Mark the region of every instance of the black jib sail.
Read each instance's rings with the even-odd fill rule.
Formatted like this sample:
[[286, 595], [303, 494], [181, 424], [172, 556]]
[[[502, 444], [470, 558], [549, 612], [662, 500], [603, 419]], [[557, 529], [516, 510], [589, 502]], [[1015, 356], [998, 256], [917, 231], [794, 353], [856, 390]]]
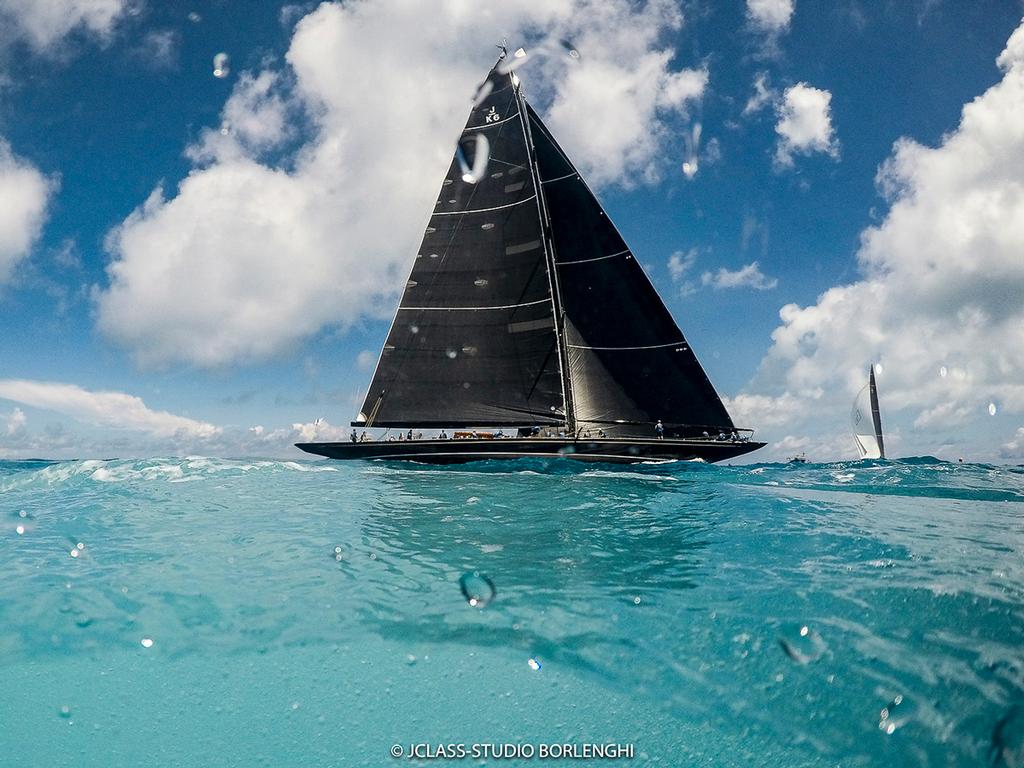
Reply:
[[601, 206], [535, 112], [526, 103], [514, 74], [501, 74], [501, 61], [485, 81], [457, 148], [356, 424], [370, 426], [563, 426], [571, 434], [603, 432], [611, 437], [652, 436], [654, 422], [662, 420], [666, 436], [686, 437], [734, 430], [732, 421], [667, 308]]

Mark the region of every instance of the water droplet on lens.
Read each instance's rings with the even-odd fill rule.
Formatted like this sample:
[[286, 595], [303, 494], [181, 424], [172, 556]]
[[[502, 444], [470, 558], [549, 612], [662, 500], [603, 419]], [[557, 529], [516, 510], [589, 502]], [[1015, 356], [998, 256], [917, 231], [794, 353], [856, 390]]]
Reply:
[[23, 535], [25, 532], [25, 528], [23, 525], [20, 525], [16, 526], [16, 533], [19, 535]]
[[192, 11], [187, 16], [188, 20], [193, 23], [199, 23], [202, 18], [198, 12]]
[[409, 329], [412, 334], [418, 334], [420, 328], [416, 325], [410, 325]]
[[140, 644], [145, 648], [151, 648], [155, 642], [150, 638], [146, 637], [141, 639]]
[[784, 628], [780, 633], [778, 640], [781, 647], [788, 657], [798, 664], [805, 665], [820, 659], [828, 649], [827, 645], [817, 632], [805, 625], [797, 627]]
[[219, 52], [214, 56], [213, 63], [213, 75], [218, 78], [224, 79], [230, 74], [229, 61], [229, 55], [223, 52]]
[[71, 708], [67, 705], [62, 705], [59, 709], [59, 713], [61, 717], [66, 719], [71, 717]]
[[72, 558], [77, 558], [79, 555], [79, 550], [76, 548], [72, 548], [69, 553]]
[[990, 416], [995, 416], [997, 412], [997, 405], [993, 402], [988, 403], [988, 412]]
[[562, 47], [566, 52], [569, 57], [577, 61], [581, 59], [580, 53], [573, 43], [567, 39], [561, 39], [559, 42]]
[[539, 671], [542, 667], [541, 663], [538, 659], [534, 658], [530, 658], [528, 661], [528, 665], [535, 671]]
[[939, 375], [944, 378], [946, 377], [948, 372], [946, 366], [941, 366], [939, 370]]
[[457, 357], [458, 353], [456, 350], [449, 348], [446, 352], [447, 357], [450, 359], [454, 359]]
[[471, 606], [481, 608], [487, 605], [496, 596], [496, 587], [489, 577], [477, 571], [465, 573], [461, 576], [459, 582], [462, 593], [467, 601]]
[[636, 595], [633, 599], [634, 604], [636, 605], [640, 605], [642, 601], [641, 597]]
[[493, 84], [490, 80], [486, 80], [479, 85], [477, 90], [472, 99], [474, 108], [479, 107], [487, 98], [493, 90]]
[[27, 511], [26, 510], [22, 510], [17, 514], [23, 519], [28, 517], [29, 515]]
[[85, 547], [84, 543], [80, 542], [76, 543], [76, 548], [80, 551], [84, 550], [86, 548]]

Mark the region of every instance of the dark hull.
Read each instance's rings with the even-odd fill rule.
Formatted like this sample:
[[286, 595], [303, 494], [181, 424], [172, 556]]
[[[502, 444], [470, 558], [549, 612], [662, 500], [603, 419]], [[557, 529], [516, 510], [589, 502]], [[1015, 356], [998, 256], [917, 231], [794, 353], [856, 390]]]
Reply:
[[453, 464], [484, 460], [503, 460], [529, 457], [540, 458], [565, 458], [582, 461], [620, 463], [687, 460], [720, 461], [742, 455], [763, 447], [766, 443], [702, 440], [589, 439], [576, 441], [566, 438], [528, 438], [524, 439], [491, 439], [423, 440], [384, 442], [333, 442], [299, 443], [295, 446], [308, 453], [344, 460], [403, 460], [439, 464]]

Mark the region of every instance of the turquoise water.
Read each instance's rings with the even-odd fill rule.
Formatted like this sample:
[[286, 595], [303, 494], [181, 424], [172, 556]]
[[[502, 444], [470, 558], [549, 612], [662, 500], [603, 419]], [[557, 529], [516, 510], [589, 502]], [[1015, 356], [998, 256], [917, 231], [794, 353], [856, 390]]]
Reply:
[[[137, 461], [0, 462], [0, 766], [316, 766], [606, 764], [681, 766], [1021, 766], [1024, 757], [1024, 469], [918, 460], [814, 465], [709, 466], [697, 464], [599, 468], [563, 462], [483, 464], [460, 468], [190, 458]], [[532, 745], [534, 758], [392, 759], [391, 746], [446, 745]], [[633, 758], [539, 760], [537, 750], [549, 743], [632, 745]]]

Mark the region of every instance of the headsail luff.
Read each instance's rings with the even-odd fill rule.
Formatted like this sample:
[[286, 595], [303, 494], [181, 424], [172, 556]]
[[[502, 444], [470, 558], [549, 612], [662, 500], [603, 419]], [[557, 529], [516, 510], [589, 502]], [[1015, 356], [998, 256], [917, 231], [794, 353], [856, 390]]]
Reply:
[[[501, 74], [497, 65], [484, 84], [491, 92], [472, 111], [452, 162], [355, 426], [481, 426], [564, 425], [570, 434], [601, 430], [610, 437], [651, 436], [655, 421], [663, 421], [667, 437], [688, 437], [733, 430], [733, 422], [661, 298], [597, 200], [541, 120], [524, 99], [514, 74]], [[480, 134], [487, 137], [490, 155], [486, 172], [474, 184], [464, 179], [466, 149]]]

